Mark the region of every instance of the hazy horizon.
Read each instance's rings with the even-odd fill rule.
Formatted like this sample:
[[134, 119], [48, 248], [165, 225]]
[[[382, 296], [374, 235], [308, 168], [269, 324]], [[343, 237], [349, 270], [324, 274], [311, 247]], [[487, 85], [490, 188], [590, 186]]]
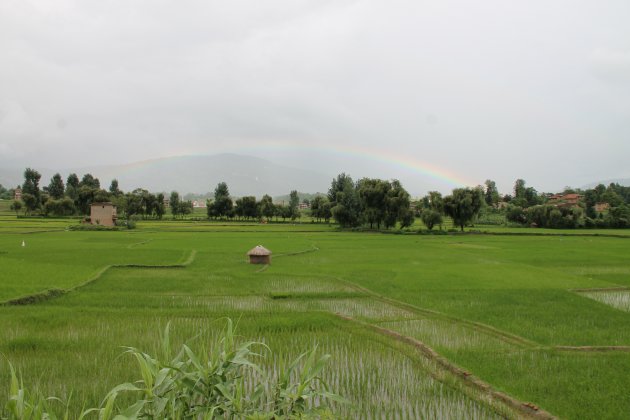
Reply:
[[263, 158], [279, 164], [309, 169], [328, 175], [344, 171], [354, 175], [401, 179], [409, 191], [445, 190], [462, 185], [476, 185], [493, 178], [502, 192], [509, 192], [515, 179], [522, 178], [539, 191], [556, 191], [566, 186], [578, 187], [600, 180], [630, 177], [625, 157], [630, 153], [630, 4], [621, 0], [578, 4], [572, 1], [512, 3], [495, 0], [473, 3], [461, 2], [316, 0], [212, 3], [196, 1], [176, 5], [168, 2], [108, 2], [63, 0], [53, 3], [38, 1], [4, 2], [0, 4], [0, 54], [5, 65], [0, 66], [0, 167], [69, 168], [113, 165], [176, 156], [233, 153]]

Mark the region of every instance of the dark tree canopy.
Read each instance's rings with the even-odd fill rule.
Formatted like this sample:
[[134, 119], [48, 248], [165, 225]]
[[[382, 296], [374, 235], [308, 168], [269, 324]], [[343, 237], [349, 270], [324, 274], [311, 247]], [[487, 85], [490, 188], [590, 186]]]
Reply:
[[22, 202], [20, 201], [15, 201], [11, 204], [10, 209], [10, 210], [15, 211], [16, 215], [17, 216], [22, 207]]
[[163, 193], [158, 193], [156, 197], [156, 202], [154, 210], [155, 214], [158, 219], [162, 219], [163, 215], [165, 214], [164, 195]]
[[254, 219], [258, 217], [258, 207], [255, 196], [247, 196], [236, 200], [235, 213], [237, 216], [246, 218], [247, 219]]
[[80, 183], [79, 182], [79, 187], [81, 187], [85, 186], [94, 189], [100, 189], [100, 183], [99, 179], [92, 176], [92, 175], [88, 173], [83, 176], [83, 177]]
[[489, 180], [489, 179], [485, 181], [485, 201], [487, 205], [491, 206], [495, 205], [499, 202], [500, 198], [496, 185], [495, 181]]
[[207, 207], [208, 216], [223, 217], [228, 215], [232, 212], [233, 204], [232, 200], [230, 197], [228, 186], [225, 182], [220, 182], [216, 187], [214, 191], [214, 201]]
[[69, 175], [66, 182], [66, 186], [68, 187], [72, 187], [76, 189], [79, 187], [79, 180], [78, 176], [74, 173], [73, 173]]
[[431, 231], [435, 225], [441, 225], [443, 221], [442, 216], [440, 212], [430, 208], [424, 208], [421, 213], [421, 219], [425, 226]]
[[174, 218], [179, 214], [180, 202], [180, 197], [178, 192], [176, 191], [172, 191], [170, 195], [170, 199], [169, 204], [171, 210], [171, 214], [172, 214]]
[[387, 208], [387, 202], [386, 198], [391, 187], [388, 182], [378, 179], [363, 178], [357, 182], [357, 192], [360, 203], [363, 222], [369, 224], [371, 229], [375, 225], [379, 230], [385, 219]]
[[[382, 226], [389, 228], [393, 227], [400, 221], [401, 228], [409, 226], [413, 223], [414, 216], [410, 206], [410, 196], [398, 180], [387, 181], [379, 179], [363, 178], [354, 184], [349, 176], [342, 173], [333, 180], [328, 194], [330, 213], [342, 227], [354, 227], [363, 224], [378, 228]], [[320, 206], [327, 212], [327, 206], [318, 201], [314, 207], [319, 212]]]
[[317, 195], [312, 201], [311, 204], [311, 215], [319, 221], [323, 219], [327, 222], [332, 217], [331, 210], [331, 205], [326, 196]]
[[290, 192], [289, 201], [289, 210], [288, 214], [292, 221], [299, 217], [299, 212], [298, 208], [299, 204], [299, 196], [297, 190], [293, 190]]
[[357, 192], [351, 180], [348, 176], [343, 183], [336, 184], [344, 187], [341, 191], [337, 190], [333, 180], [333, 188], [330, 190], [335, 192], [332, 196], [329, 192], [329, 197], [331, 196], [335, 197], [334, 205], [331, 209], [332, 216], [334, 217], [341, 227], [354, 227], [360, 225], [360, 205]]
[[39, 183], [41, 178], [41, 174], [37, 171], [31, 168], [27, 168], [24, 173], [24, 182], [22, 186], [22, 193], [33, 195], [39, 204], [40, 194]]
[[57, 172], [51, 179], [50, 183], [48, 187], [48, 192], [53, 199], [58, 200], [64, 197], [65, 189], [63, 181], [61, 175]]
[[401, 183], [397, 180], [392, 180], [389, 185], [385, 199], [385, 214], [384, 223], [386, 228], [390, 228], [395, 226], [397, 221], [401, 223], [401, 228], [409, 226], [413, 223], [413, 213], [410, 207], [410, 197], [407, 191], [403, 188]]
[[40, 204], [39, 200], [32, 194], [28, 193], [23, 193], [22, 196], [22, 200], [25, 206], [26, 212], [29, 214], [38, 209]]
[[259, 204], [260, 214], [267, 219], [271, 219], [275, 215], [276, 211], [275, 205], [273, 203], [272, 197], [266, 194], [262, 198]]
[[460, 226], [462, 232], [466, 224], [474, 220], [478, 215], [484, 203], [483, 192], [480, 188], [470, 189], [472, 188], [460, 188], [458, 189], [454, 189], [451, 195], [444, 198], [444, 207], [445, 213], [453, 219], [455, 225]]
[[117, 179], [112, 179], [109, 189], [109, 191], [112, 195], [117, 196], [118, 196], [123, 193], [122, 192], [119, 188], [119, 183]]

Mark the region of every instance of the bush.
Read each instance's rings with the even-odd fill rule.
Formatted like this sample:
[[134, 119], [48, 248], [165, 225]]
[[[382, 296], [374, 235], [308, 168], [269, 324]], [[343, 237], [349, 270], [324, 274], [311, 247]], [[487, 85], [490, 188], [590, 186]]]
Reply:
[[440, 225], [443, 223], [443, 219], [441, 213], [435, 210], [427, 208], [427, 209], [422, 210], [421, 215], [421, 219], [424, 225], [431, 231], [435, 225]]
[[43, 211], [44, 215], [49, 216], [49, 215], [56, 216], [70, 216], [76, 214], [76, 209], [73, 201], [67, 197], [63, 199], [57, 200], [51, 199], [47, 200], [43, 207]]
[[67, 228], [72, 231], [116, 231], [120, 229], [118, 226], [105, 226], [101, 225], [83, 224], [80, 224], [76, 225], [71, 225]]
[[136, 228], [136, 222], [133, 218], [127, 220], [121, 219], [123, 220], [119, 219], [116, 221], [116, 226], [126, 228], [130, 230]]

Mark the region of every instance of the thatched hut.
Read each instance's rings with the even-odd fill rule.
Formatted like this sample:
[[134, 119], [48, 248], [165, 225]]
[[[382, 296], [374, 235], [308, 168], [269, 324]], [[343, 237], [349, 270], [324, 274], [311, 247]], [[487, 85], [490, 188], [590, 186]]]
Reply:
[[271, 256], [272, 252], [261, 245], [258, 245], [249, 251], [247, 254], [248, 255], [250, 264], [271, 264]]

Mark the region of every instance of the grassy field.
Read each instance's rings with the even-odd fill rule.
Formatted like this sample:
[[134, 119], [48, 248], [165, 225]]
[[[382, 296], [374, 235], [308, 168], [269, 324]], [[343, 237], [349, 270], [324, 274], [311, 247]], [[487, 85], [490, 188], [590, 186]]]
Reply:
[[[63, 296], [33, 305], [0, 307], [0, 352], [20, 368], [25, 381], [47, 393], [66, 398], [73, 389], [76, 405], [96, 405], [109, 387], [135, 378], [132, 360], [119, 357], [123, 344], [153, 350], [161, 327], [172, 321], [177, 343], [199, 334], [198, 340], [211, 341], [219, 331], [222, 317], [239, 318], [239, 333], [246, 339], [263, 340], [276, 354], [265, 363], [270, 370], [318, 343], [321, 351], [333, 356], [325, 377], [335, 390], [354, 404], [336, 408], [342, 417], [379, 418], [483, 418], [519, 415], [485, 392], [475, 389], [413, 345], [382, 333], [386, 330], [422, 342], [455, 365], [508, 394], [564, 418], [623, 418], [630, 410], [629, 354], [622, 346], [630, 346], [630, 316], [628, 299], [630, 284], [629, 240], [625, 231], [604, 231], [621, 237], [569, 235], [593, 231], [545, 232], [548, 236], [521, 236], [507, 229], [491, 228], [502, 235], [401, 235], [337, 232], [334, 226], [307, 223], [285, 224], [225, 223], [202, 221], [140, 221], [136, 230], [113, 232], [80, 232], [64, 230], [77, 220], [17, 219], [7, 212], [0, 214], [0, 302], [50, 289], [74, 289]], [[245, 252], [259, 243], [274, 251], [272, 266], [252, 266], [245, 262]], [[0, 363], [0, 378], [9, 376], [6, 363]], [[6, 395], [6, 381], [0, 380], [0, 395]]]

